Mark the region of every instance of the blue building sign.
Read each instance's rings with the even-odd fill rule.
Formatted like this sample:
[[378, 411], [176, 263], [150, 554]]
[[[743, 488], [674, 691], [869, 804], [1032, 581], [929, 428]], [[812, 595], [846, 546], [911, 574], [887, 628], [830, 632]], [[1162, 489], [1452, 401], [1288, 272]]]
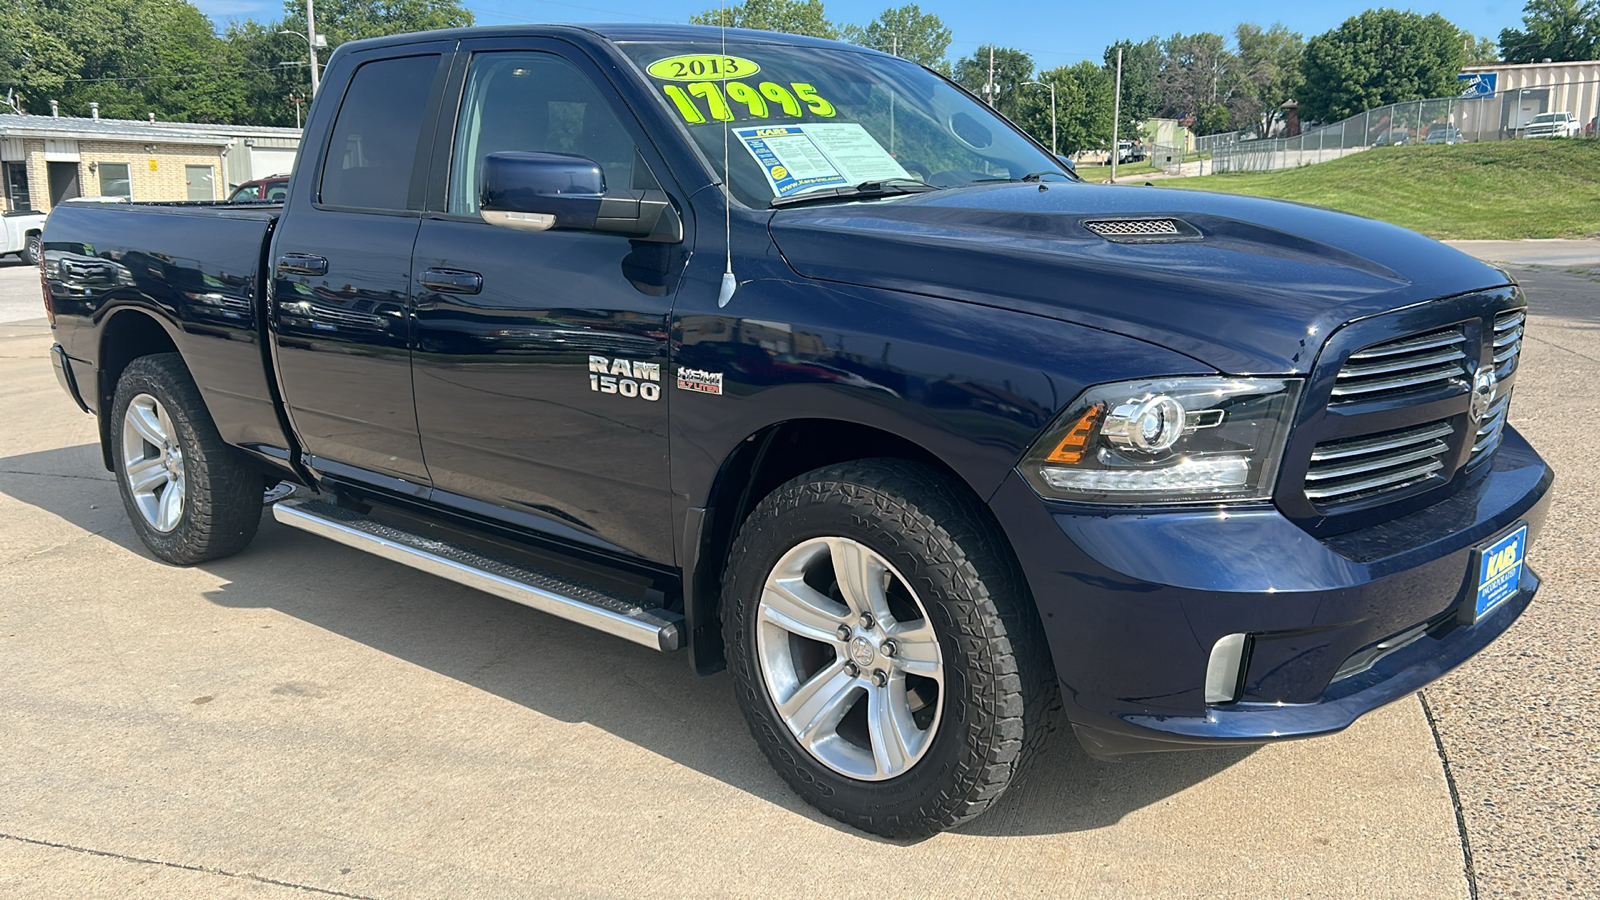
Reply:
[[1496, 92], [1498, 73], [1464, 73], [1457, 75], [1462, 89], [1459, 95], [1463, 98], [1492, 97]]

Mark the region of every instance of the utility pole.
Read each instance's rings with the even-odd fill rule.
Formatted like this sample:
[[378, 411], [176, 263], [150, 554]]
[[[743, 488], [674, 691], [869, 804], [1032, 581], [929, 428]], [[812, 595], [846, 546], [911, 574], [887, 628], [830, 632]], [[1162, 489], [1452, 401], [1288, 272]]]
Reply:
[[313, 96], [318, 92], [320, 81], [316, 45], [316, 32], [314, 14], [314, 0], [306, 0], [307, 28], [307, 34], [311, 81], [311, 88]]
[[1119, 150], [1119, 133], [1123, 48], [1119, 47], [1117, 54], [1117, 66], [1115, 84], [1113, 136], [1111, 151], [1111, 181], [1115, 183]]
[[989, 49], [989, 73], [988, 82], [985, 92], [987, 101], [990, 106], [995, 107], [994, 62], [994, 48], [992, 44]]

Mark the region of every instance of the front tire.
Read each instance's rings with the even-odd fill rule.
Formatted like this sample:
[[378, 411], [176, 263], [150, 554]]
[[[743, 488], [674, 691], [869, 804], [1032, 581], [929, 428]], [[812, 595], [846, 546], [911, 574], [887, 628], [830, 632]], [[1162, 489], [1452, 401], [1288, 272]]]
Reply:
[[120, 378], [112, 407], [111, 436], [115, 473], [124, 505], [141, 540], [157, 557], [175, 564], [190, 565], [231, 555], [247, 547], [258, 530], [262, 507], [261, 474], [247, 466], [222, 440], [189, 373], [177, 353], [140, 357], [129, 364]]
[[38, 232], [27, 235], [24, 247], [18, 254], [21, 261], [30, 266], [37, 266], [42, 256], [42, 237]]
[[1059, 702], [1032, 601], [1015, 561], [990, 517], [963, 486], [927, 466], [900, 460], [866, 460], [822, 468], [790, 481], [764, 499], [741, 526], [724, 579], [724, 633], [737, 696], [754, 738], [782, 777], [808, 802], [841, 821], [890, 838], [924, 837], [976, 817], [999, 798], [1044, 740]]

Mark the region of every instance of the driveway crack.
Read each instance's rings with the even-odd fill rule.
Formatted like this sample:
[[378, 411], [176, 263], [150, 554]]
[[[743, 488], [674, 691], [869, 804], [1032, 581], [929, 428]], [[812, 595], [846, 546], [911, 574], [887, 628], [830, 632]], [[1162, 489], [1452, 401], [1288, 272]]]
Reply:
[[357, 900], [375, 900], [375, 898], [307, 885], [283, 881], [249, 873], [237, 873], [209, 867], [142, 858], [72, 845], [0, 833], [1, 839], [81, 853], [135, 863], [153, 865], [238, 879], [247, 880], [324, 895]]
[[1480, 900], [1471, 846], [1461, 801], [1450, 763], [1431, 707], [1422, 691], [1418, 691], [1417, 695], [1429, 726], [1447, 785], [1456, 821], [1463, 859], [1464, 875], [1468, 887], [1470, 900]]

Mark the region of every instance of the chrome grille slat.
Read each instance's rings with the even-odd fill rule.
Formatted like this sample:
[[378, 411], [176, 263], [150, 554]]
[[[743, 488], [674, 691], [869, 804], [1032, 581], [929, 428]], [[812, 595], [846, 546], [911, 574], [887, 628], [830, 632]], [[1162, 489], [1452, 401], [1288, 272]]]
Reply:
[[1418, 429], [1350, 440], [1345, 440], [1319, 445], [1310, 458], [1313, 464], [1363, 454], [1384, 452], [1422, 442], [1449, 436], [1454, 431], [1448, 423], [1441, 422]]
[[1424, 350], [1461, 343], [1464, 338], [1459, 329], [1447, 329], [1376, 345], [1353, 354], [1348, 358], [1353, 361], [1358, 361]]
[[1493, 345], [1497, 350], [1502, 347], [1520, 341], [1523, 331], [1519, 328], [1511, 328], [1502, 334], [1497, 325], [1496, 332], [1496, 336]]
[[1331, 394], [1336, 398], [1358, 396], [1382, 391], [1399, 390], [1426, 385], [1447, 382], [1458, 377], [1464, 377], [1461, 366], [1448, 364], [1426, 370], [1363, 382], [1347, 384], [1336, 384]]
[[1394, 490], [1414, 484], [1426, 477], [1443, 469], [1444, 465], [1440, 460], [1434, 459], [1424, 463], [1396, 472], [1389, 472], [1356, 481], [1306, 490], [1306, 495], [1315, 501], [1335, 498], [1342, 501], [1356, 499], [1383, 491]]
[[1486, 414], [1474, 436], [1474, 442], [1468, 464], [1472, 465], [1489, 456], [1501, 443], [1508, 414], [1511, 396], [1509, 392], [1494, 403]]
[[1306, 476], [1306, 482], [1311, 483], [1373, 471], [1437, 456], [1449, 448], [1445, 441], [1435, 440], [1397, 453], [1320, 468]]
[[1509, 376], [1516, 368], [1520, 354], [1520, 344], [1525, 330], [1526, 312], [1520, 308], [1501, 312], [1495, 316], [1493, 327], [1494, 336], [1492, 341], [1493, 359], [1497, 377], [1503, 379]]
[[1336, 377], [1331, 402], [1336, 403], [1378, 399], [1382, 396], [1439, 387], [1454, 382], [1464, 383], [1468, 358], [1467, 337], [1464, 327], [1457, 325], [1408, 336], [1365, 347], [1350, 355]]
[[1305, 479], [1304, 494], [1314, 504], [1324, 508], [1401, 490], [1431, 479], [1445, 468], [1445, 458], [1450, 449], [1449, 438], [1456, 430], [1448, 419], [1391, 432], [1325, 442], [1314, 447]]
[[1467, 358], [1466, 354], [1459, 349], [1452, 350], [1444, 349], [1424, 355], [1408, 356], [1403, 359], [1389, 359], [1385, 361], [1357, 364], [1347, 364], [1341, 372], [1341, 377], [1354, 378], [1362, 378], [1374, 375], [1419, 368]]

